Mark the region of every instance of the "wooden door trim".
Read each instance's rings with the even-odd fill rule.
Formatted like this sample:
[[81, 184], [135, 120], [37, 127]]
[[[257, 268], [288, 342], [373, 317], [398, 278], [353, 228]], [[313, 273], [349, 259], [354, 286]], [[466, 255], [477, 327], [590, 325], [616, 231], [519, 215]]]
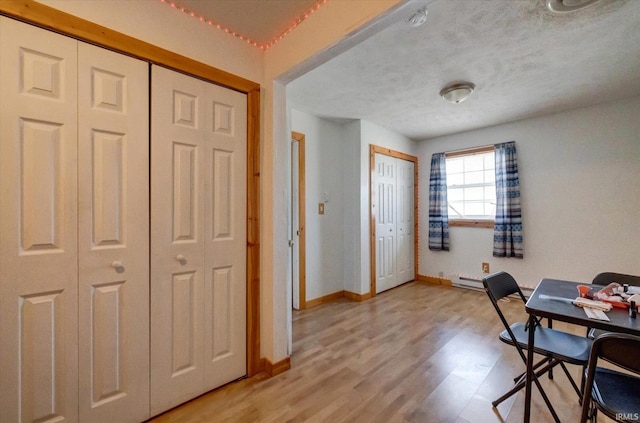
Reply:
[[375, 145], [370, 145], [370, 160], [369, 185], [370, 237], [370, 297], [376, 297], [376, 215], [373, 209], [373, 180], [375, 169], [375, 154], [377, 153], [404, 160], [414, 162], [414, 274], [417, 279], [419, 254], [418, 248], [419, 244], [419, 235], [418, 231], [419, 213], [418, 195], [419, 189], [419, 180], [418, 157], [404, 153]]
[[260, 359], [260, 236], [260, 189], [260, 85], [241, 77], [102, 26], [37, 2], [33, 0], [21, 0], [17, 1], [0, 1], [0, 15], [7, 16], [130, 56], [155, 64], [170, 68], [246, 94], [247, 98], [247, 264], [247, 373], [250, 377], [264, 370], [264, 361]]
[[155, 64], [171, 68], [215, 83], [241, 92], [248, 93], [257, 88], [259, 84], [217, 68], [205, 64], [173, 52], [102, 26], [32, 0], [14, 0], [0, 2], [0, 14], [11, 17], [85, 41]]
[[291, 138], [299, 143], [298, 154], [298, 181], [299, 185], [298, 206], [298, 216], [300, 230], [298, 239], [299, 245], [299, 309], [302, 310], [307, 307], [306, 296], [306, 202], [305, 192], [306, 179], [305, 170], [306, 172], [305, 155], [305, 135], [299, 132], [291, 131]]

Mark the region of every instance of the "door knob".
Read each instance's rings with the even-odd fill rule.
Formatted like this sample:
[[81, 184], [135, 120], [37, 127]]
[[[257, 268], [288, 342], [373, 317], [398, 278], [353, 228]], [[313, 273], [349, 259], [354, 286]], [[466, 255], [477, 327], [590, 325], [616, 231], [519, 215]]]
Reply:
[[185, 265], [187, 262], [187, 260], [185, 256], [181, 254], [179, 254], [176, 256], [176, 260], [182, 265]]
[[116, 260], [111, 263], [111, 267], [113, 267], [116, 271], [117, 273], [121, 273], [125, 271], [125, 268], [122, 262], [117, 260]]

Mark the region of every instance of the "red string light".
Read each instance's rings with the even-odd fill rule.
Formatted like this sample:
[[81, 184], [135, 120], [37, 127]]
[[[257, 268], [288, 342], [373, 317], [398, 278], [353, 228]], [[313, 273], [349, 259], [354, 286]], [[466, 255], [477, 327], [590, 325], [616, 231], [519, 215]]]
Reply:
[[242, 35], [241, 34], [223, 26], [206, 17], [198, 15], [196, 13], [167, 0], [160, 0], [161, 3], [167, 4], [173, 8], [186, 14], [191, 17], [196, 18], [201, 22], [205, 23], [237, 38], [263, 50], [267, 50], [290, 33], [302, 22], [307, 19], [322, 6], [327, 3], [328, 0], [318, 0], [314, 6], [303, 14], [302, 16], [298, 17], [292, 25], [269, 42], [265, 44], [261, 44]]

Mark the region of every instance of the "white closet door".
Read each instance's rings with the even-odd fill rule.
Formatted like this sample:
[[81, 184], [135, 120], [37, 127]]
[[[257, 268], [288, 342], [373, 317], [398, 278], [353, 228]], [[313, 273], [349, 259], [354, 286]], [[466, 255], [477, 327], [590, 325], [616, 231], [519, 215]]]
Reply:
[[397, 214], [397, 285], [410, 281], [415, 280], [414, 250], [414, 163], [410, 161], [400, 159], [396, 159], [397, 179], [397, 196], [396, 200]]
[[376, 294], [396, 286], [396, 281], [396, 170], [394, 158], [383, 154], [375, 153], [374, 185], [373, 202], [376, 220]]
[[373, 187], [373, 202], [376, 221], [376, 294], [415, 279], [414, 230], [414, 162], [376, 153], [374, 159]]
[[247, 106], [246, 95], [208, 83], [206, 89], [206, 113], [205, 117], [206, 141], [205, 250], [204, 321], [205, 377], [205, 388], [212, 389], [246, 375], [246, 184], [247, 131], [246, 120]]
[[0, 79], [2, 86], [0, 101], [0, 406], [1, 420], [9, 422], [55, 421], [60, 422], [78, 421], [77, 324], [77, 111], [77, 41], [5, 18], [0, 18]]
[[152, 72], [151, 257], [151, 413], [155, 414], [246, 374], [246, 96], [154, 65]]
[[149, 215], [148, 211], [149, 169], [149, 115], [148, 64], [132, 58], [79, 42], [78, 49], [79, 140], [78, 144], [79, 224], [79, 392], [80, 420], [88, 422], [135, 422], [145, 420], [149, 412]]
[[156, 66], [152, 66], [151, 216], [151, 414], [156, 414], [193, 397], [203, 392], [204, 370], [203, 330], [204, 326], [204, 238], [205, 130], [205, 82]]

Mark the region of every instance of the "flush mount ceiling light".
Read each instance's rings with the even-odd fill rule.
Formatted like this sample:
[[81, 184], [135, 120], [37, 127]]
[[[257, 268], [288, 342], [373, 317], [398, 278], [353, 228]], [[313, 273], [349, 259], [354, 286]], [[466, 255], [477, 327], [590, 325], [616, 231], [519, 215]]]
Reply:
[[424, 6], [406, 19], [405, 22], [412, 27], [417, 27], [425, 23], [427, 19], [427, 15], [428, 13], [427, 8], [428, 7]]
[[475, 84], [468, 82], [464, 82], [462, 83], [457, 83], [449, 85], [442, 89], [439, 94], [443, 99], [452, 103], [459, 103], [467, 99], [473, 92], [475, 88]]
[[557, 13], [565, 13], [574, 11], [585, 8], [594, 4], [601, 0], [545, 0], [546, 7], [552, 12]]

